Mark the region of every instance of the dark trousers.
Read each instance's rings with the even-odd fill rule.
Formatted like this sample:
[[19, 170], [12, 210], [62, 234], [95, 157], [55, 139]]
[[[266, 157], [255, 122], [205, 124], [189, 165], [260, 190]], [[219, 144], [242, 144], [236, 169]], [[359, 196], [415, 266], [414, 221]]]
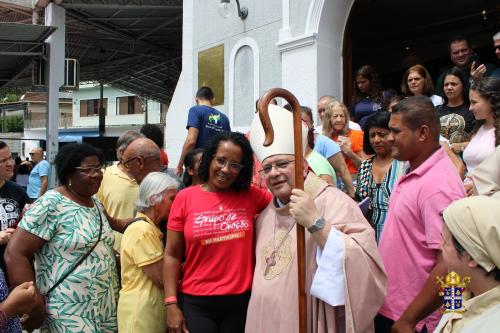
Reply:
[[212, 296], [196, 296], [185, 294], [179, 294], [179, 302], [185, 318], [188, 329], [190, 333], [244, 333], [248, 303], [250, 298], [250, 291], [236, 295]]
[[[379, 314], [378, 313], [374, 320], [375, 324], [375, 333], [390, 333], [393, 325], [394, 325], [394, 321], [386, 317]], [[420, 332], [416, 331], [416, 333], [426, 333], [428, 332], [426, 326], [424, 326]]]

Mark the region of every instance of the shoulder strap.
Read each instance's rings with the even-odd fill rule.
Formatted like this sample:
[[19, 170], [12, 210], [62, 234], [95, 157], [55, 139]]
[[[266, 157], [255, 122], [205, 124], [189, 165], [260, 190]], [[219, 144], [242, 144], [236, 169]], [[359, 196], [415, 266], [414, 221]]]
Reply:
[[86, 254], [80, 258], [80, 260], [59, 279], [44, 295], [48, 295], [64, 280], [80, 265], [81, 265], [86, 258], [91, 254], [101, 239], [103, 225], [101, 212], [97, 204], [93, 198], [94, 205], [97, 209], [99, 216], [100, 224], [98, 238], [97, 240]]

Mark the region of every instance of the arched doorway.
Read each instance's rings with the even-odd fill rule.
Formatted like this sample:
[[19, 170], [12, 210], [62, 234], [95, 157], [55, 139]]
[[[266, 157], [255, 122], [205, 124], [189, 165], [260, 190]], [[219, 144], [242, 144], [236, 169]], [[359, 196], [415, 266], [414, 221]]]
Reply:
[[399, 90], [404, 70], [417, 63], [423, 64], [430, 72], [435, 82], [441, 71], [452, 66], [447, 47], [449, 36], [458, 33], [463, 34], [471, 39], [473, 49], [479, 56], [482, 62], [497, 63], [492, 46], [492, 35], [500, 30], [500, 5], [494, 1], [482, 0], [448, 0], [444, 1], [422, 0], [415, 2], [392, 0], [387, 1], [373, 0], [355, 0], [351, 8], [344, 33], [343, 50], [343, 100], [349, 102], [352, 91], [352, 76], [356, 69], [365, 64], [372, 64], [378, 71], [385, 89], [391, 88]]

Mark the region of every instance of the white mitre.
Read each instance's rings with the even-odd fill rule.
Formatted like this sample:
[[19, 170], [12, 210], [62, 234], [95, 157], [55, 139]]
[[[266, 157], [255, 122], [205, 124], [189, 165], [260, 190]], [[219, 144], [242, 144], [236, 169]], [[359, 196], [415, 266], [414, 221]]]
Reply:
[[[256, 113], [252, 122], [250, 130], [250, 136], [249, 140], [252, 148], [257, 158], [261, 162], [272, 155], [285, 154], [294, 155], [293, 117], [292, 112], [276, 105], [270, 104], [268, 107], [269, 114], [274, 132], [274, 140], [272, 144], [266, 147], [263, 145], [265, 138], [264, 130], [261, 123], [258, 113]], [[308, 128], [302, 121], [302, 142], [303, 154], [305, 154], [307, 143]]]

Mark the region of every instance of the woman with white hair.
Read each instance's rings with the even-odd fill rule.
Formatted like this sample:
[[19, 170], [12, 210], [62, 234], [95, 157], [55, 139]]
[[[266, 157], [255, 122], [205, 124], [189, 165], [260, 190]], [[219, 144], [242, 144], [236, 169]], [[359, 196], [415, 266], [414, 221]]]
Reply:
[[162, 274], [164, 246], [162, 241], [163, 235], [159, 227], [159, 223], [165, 223], [169, 215], [171, 204], [177, 193], [180, 181], [167, 174], [160, 172], [152, 172], [147, 175], [141, 183], [136, 203], [137, 215], [130, 223], [123, 235], [120, 254], [121, 258], [121, 265], [122, 287], [118, 304], [118, 324], [119, 332], [145, 332], [152, 333], [165, 331], [165, 312], [163, 302], [164, 295]]

